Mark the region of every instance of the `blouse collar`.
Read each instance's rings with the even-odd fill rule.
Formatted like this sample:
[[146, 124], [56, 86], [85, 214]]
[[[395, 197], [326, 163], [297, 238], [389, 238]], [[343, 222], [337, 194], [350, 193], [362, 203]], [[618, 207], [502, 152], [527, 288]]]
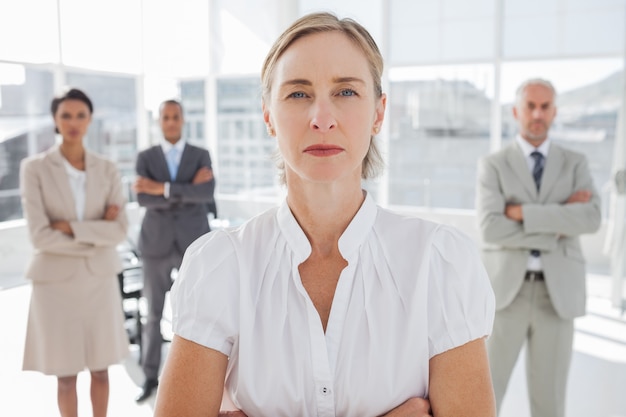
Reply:
[[[373, 228], [377, 213], [377, 206], [369, 194], [365, 191], [365, 198], [361, 206], [340, 238], [338, 244], [340, 253], [346, 260], [362, 245]], [[311, 251], [310, 242], [301, 228], [298, 223], [285, 200], [278, 209], [277, 214], [278, 225], [288, 244], [295, 253], [298, 263], [304, 262], [310, 255]]]

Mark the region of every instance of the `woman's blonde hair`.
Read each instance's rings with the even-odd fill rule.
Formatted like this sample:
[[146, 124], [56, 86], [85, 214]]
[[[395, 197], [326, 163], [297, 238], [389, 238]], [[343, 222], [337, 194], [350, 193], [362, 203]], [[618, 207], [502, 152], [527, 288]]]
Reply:
[[[306, 15], [297, 20], [287, 29], [283, 32], [273, 45], [265, 59], [261, 73], [262, 95], [264, 101], [268, 104], [271, 91], [271, 86], [276, 63], [282, 55], [296, 40], [312, 34], [337, 31], [343, 34], [362, 50], [368, 62], [374, 84], [375, 96], [380, 99], [382, 92], [381, 80], [383, 71], [383, 58], [377, 45], [367, 30], [360, 24], [349, 18], [339, 19], [331, 13], [321, 12]], [[377, 177], [384, 165], [381, 154], [372, 137], [371, 136], [369, 149], [363, 161], [361, 178], [366, 179]], [[275, 159], [280, 170], [281, 183], [285, 184], [284, 162], [278, 154]]]

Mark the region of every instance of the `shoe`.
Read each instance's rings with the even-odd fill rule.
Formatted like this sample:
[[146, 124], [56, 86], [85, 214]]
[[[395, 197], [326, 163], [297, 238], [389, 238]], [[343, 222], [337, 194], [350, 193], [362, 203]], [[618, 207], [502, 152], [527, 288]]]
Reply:
[[146, 400], [151, 397], [151, 396], [156, 389], [158, 385], [158, 380], [156, 379], [146, 379], [146, 380], [143, 385], [142, 390], [142, 391], [135, 399], [137, 403], [140, 403]]

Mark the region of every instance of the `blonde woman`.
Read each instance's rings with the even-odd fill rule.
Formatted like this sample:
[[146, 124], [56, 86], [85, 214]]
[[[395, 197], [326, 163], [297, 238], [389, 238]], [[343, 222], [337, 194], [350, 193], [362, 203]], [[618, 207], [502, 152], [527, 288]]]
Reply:
[[187, 250], [172, 298], [175, 337], [166, 364], [156, 404], [156, 416], [218, 416], [224, 390], [239, 410], [231, 413], [236, 416], [438, 416], [495, 416], [494, 403], [484, 343], [493, 323], [494, 302], [488, 279], [473, 243], [453, 228], [395, 214], [377, 206], [361, 186], [361, 179], [373, 176], [382, 165], [375, 138], [383, 122], [387, 97], [381, 91], [382, 57], [368, 32], [354, 21], [323, 13], [304, 16], [287, 29], [271, 48], [262, 71], [263, 113], [269, 134], [276, 139], [282, 160], [281, 172], [288, 192], [285, 203], [260, 215], [235, 230], [214, 232], [199, 239]]

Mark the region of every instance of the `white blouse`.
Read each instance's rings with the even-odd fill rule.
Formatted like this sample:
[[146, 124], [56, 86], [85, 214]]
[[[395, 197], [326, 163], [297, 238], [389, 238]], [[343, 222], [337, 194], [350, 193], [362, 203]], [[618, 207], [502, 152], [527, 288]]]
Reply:
[[77, 169], [70, 164], [67, 160], [63, 159], [68, 178], [71, 191], [74, 198], [75, 207], [78, 221], [82, 221], [84, 216], [86, 192], [86, 172]]
[[229, 355], [226, 389], [236, 406], [250, 416], [361, 416], [382, 415], [412, 397], [427, 397], [429, 382], [429, 358], [491, 333], [495, 302], [488, 278], [474, 243], [454, 228], [415, 218], [402, 216], [378, 207], [368, 195], [339, 241], [339, 249], [348, 264], [339, 277], [326, 331], [322, 327], [319, 315], [301, 282], [298, 267], [311, 254], [310, 244], [286, 203], [262, 214], [233, 230], [218, 230], [201, 237], [188, 248], [179, 275], [172, 290], [173, 328], [177, 335]]

